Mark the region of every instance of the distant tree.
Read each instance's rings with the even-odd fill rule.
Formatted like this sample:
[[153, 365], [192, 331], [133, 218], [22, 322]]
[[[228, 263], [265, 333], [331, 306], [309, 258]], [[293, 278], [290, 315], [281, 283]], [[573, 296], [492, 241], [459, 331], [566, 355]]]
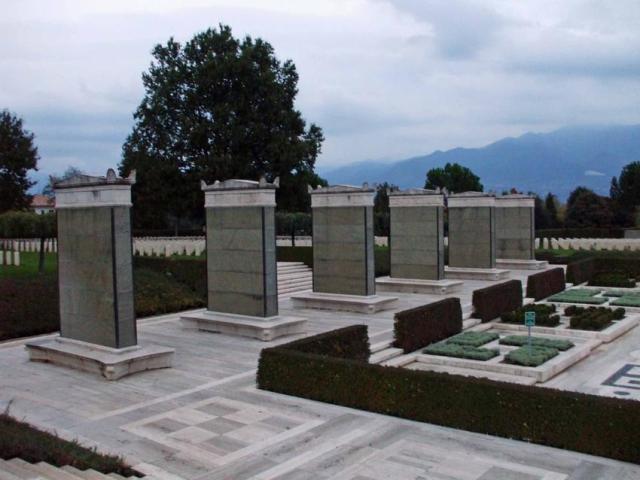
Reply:
[[54, 184], [68, 179], [78, 175], [83, 175], [86, 173], [76, 167], [69, 166], [62, 175], [50, 175], [49, 180], [43, 189], [42, 194], [51, 198], [55, 197], [54, 196]]
[[549, 213], [542, 199], [536, 194], [534, 196], [534, 221], [536, 229], [544, 229], [551, 228], [551, 225]]
[[460, 193], [467, 191], [483, 191], [484, 187], [480, 182], [480, 178], [474, 174], [471, 170], [456, 163], [447, 163], [444, 168], [434, 168], [428, 171], [426, 177], [425, 188], [430, 189], [445, 188], [450, 192]]
[[624, 166], [619, 177], [613, 177], [611, 182], [610, 195], [614, 205], [617, 223], [623, 226], [631, 226], [634, 222], [634, 218], [636, 210], [640, 205], [640, 161], [636, 161]]
[[388, 190], [393, 191], [398, 190], [398, 186], [384, 182], [378, 185], [377, 185], [375, 198], [374, 199], [374, 211], [377, 213], [388, 213], [389, 209], [389, 201]]
[[169, 217], [176, 219], [202, 214], [201, 179], [210, 182], [232, 178], [257, 179], [263, 175], [270, 181], [280, 176], [280, 187], [277, 192], [279, 208], [292, 211], [306, 209], [309, 203], [306, 185], [318, 186], [322, 180], [313, 171], [324, 139], [321, 128], [314, 124], [307, 125], [294, 103], [298, 90], [298, 74], [292, 60], [282, 62], [276, 58], [273, 47], [263, 40], [246, 37], [241, 40], [234, 38], [230, 27], [221, 24], [196, 35], [183, 45], [170, 38], [166, 44], [154, 46], [151, 66], [143, 76], [145, 95], [134, 115], [135, 125], [124, 145], [120, 173], [126, 176], [133, 168], [137, 170], [137, 184], [134, 190], [134, 221], [138, 227], [156, 228]]
[[584, 187], [578, 187], [569, 197], [570, 200], [567, 205], [567, 211], [565, 221], [565, 226], [569, 228], [606, 228], [611, 227], [614, 223], [614, 214], [611, 208], [610, 201], [607, 197], [603, 197]]
[[0, 213], [11, 210], [22, 210], [30, 207], [31, 196], [26, 192], [36, 183], [29, 180], [27, 175], [29, 170], [37, 170], [37, 163], [39, 159], [37, 148], [34, 144], [34, 135], [23, 128], [23, 120], [4, 109], [0, 114]]
[[549, 228], [555, 228], [559, 227], [560, 223], [558, 213], [558, 209], [557, 200], [556, 196], [549, 192], [545, 198], [544, 205], [548, 216]]

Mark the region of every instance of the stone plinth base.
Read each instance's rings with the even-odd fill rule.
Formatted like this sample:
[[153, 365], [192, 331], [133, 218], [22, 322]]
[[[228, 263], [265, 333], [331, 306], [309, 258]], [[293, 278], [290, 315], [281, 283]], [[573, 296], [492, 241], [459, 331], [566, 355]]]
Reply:
[[368, 296], [350, 295], [326, 293], [314, 292], [307, 292], [305, 293], [297, 294], [291, 297], [294, 308], [305, 308], [327, 310], [344, 311], [360, 313], [375, 313], [379, 311], [392, 308], [397, 301], [397, 297], [391, 297], [374, 295]]
[[522, 270], [543, 270], [547, 268], [549, 264], [547, 261], [528, 260], [512, 259], [496, 259], [496, 266], [503, 269]]
[[267, 317], [259, 317], [231, 314], [209, 311], [204, 311], [180, 317], [183, 327], [218, 333], [255, 338], [264, 341], [269, 341], [282, 336], [304, 333], [306, 319], [297, 317], [283, 317], [279, 316]]
[[425, 294], [447, 294], [459, 291], [463, 285], [463, 281], [453, 280], [430, 280], [388, 277], [386, 277], [381, 277], [376, 279], [376, 290], [382, 292], [395, 292]]
[[135, 346], [121, 349], [117, 349], [60, 337], [43, 341], [27, 343], [26, 347], [31, 361], [41, 361], [76, 369], [100, 375], [108, 380], [116, 380], [122, 377], [143, 371], [171, 367], [174, 353], [173, 349], [157, 346]]
[[470, 280], [480, 280], [491, 281], [507, 279], [510, 274], [509, 270], [493, 268], [473, 268], [451, 267], [445, 267], [445, 276], [447, 279]]

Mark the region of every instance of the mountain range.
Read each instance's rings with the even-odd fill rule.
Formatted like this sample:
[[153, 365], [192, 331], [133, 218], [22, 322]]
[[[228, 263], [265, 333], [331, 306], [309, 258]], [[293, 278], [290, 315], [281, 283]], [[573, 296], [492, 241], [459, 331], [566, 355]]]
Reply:
[[499, 192], [513, 188], [526, 192], [535, 192], [541, 195], [552, 192], [564, 201], [576, 186], [585, 186], [603, 195], [608, 195], [611, 178], [619, 175], [623, 166], [633, 161], [640, 161], [640, 125], [619, 126], [588, 126], [566, 127], [547, 133], [527, 133], [515, 138], [505, 138], [480, 148], [456, 148], [393, 162], [362, 161], [333, 169], [319, 169], [319, 174], [331, 184], [353, 184], [389, 182], [402, 188], [423, 187], [427, 170], [436, 167], [441, 167], [448, 163], [458, 163], [469, 168], [480, 178], [485, 190]]

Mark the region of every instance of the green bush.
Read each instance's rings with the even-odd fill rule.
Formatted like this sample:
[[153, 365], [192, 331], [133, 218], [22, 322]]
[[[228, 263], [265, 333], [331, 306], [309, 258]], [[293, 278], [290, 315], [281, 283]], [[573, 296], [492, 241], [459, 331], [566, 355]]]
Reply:
[[[430, 371], [422, 371], [376, 365], [351, 360], [348, 352], [344, 352], [343, 358], [300, 352], [290, 343], [262, 350], [259, 362], [257, 380], [259, 388], [275, 392], [438, 425], [546, 445], [629, 462], [640, 463], [640, 451], [637, 447], [637, 433], [640, 429], [640, 412], [636, 401], [491, 380], [483, 378], [473, 378]], [[358, 325], [363, 339], [367, 337], [367, 327]]]
[[38, 276], [34, 276], [26, 278], [0, 278], [0, 340], [43, 334], [58, 331], [60, 327], [59, 316], [59, 302], [57, 278], [57, 274], [46, 274]]
[[10, 211], [0, 214], [0, 238], [10, 239], [23, 238], [51, 238], [56, 236], [56, 213], [49, 213], [40, 215], [33, 212], [15, 211]]
[[185, 284], [179, 282], [160, 272], [142, 268], [136, 268], [134, 278], [135, 308], [136, 316], [149, 316], [181, 311], [206, 306], [206, 301]]
[[602, 273], [597, 273], [589, 280], [588, 285], [593, 286], [613, 287], [628, 288], [634, 288], [636, 284], [635, 280], [629, 278], [627, 274], [620, 272], [614, 272], [608, 273], [600, 272]]
[[624, 318], [626, 313], [626, 312], [624, 308], [617, 308], [613, 310], [613, 320], [620, 320]]
[[625, 308], [620, 308], [612, 309], [604, 307], [589, 307], [587, 308], [575, 306], [569, 306], [564, 310], [565, 315], [570, 317], [577, 316], [592, 316], [595, 314], [601, 315], [603, 314], [607, 316], [612, 320], [619, 320], [623, 319], [626, 313]]
[[479, 318], [484, 322], [491, 321], [506, 312], [512, 311], [522, 306], [523, 301], [522, 292], [522, 283], [518, 280], [511, 280], [504, 282], [480, 289], [474, 291], [472, 295], [472, 302], [474, 310], [474, 317]]
[[565, 274], [563, 268], [554, 268], [531, 275], [527, 279], [526, 296], [529, 298], [533, 298], [537, 301], [565, 290]]
[[197, 257], [189, 258], [153, 257], [147, 257], [135, 256], [133, 260], [134, 264], [134, 274], [142, 269], [155, 271], [179, 283], [187, 286], [202, 302], [206, 303], [207, 299], [207, 272], [206, 259]]
[[[552, 339], [541, 337], [535, 337], [531, 336], [531, 345], [537, 347], [555, 348], [560, 351], [565, 351], [573, 347], [574, 345], [571, 341], [563, 339]], [[512, 346], [524, 346], [529, 344], [529, 337], [524, 335], [512, 335], [501, 338], [499, 342], [500, 344]]]
[[394, 347], [403, 349], [405, 353], [411, 352], [435, 342], [442, 340], [462, 331], [462, 312], [459, 298], [448, 298], [411, 309], [397, 312], [394, 317]]
[[354, 325], [323, 333], [291, 342], [287, 344], [287, 348], [292, 349], [299, 352], [336, 358], [344, 358], [359, 361], [367, 362], [370, 355], [370, 350], [369, 339], [366, 326], [362, 325]]
[[529, 347], [521, 347], [506, 354], [503, 360], [507, 363], [531, 367], [536, 367], [541, 365], [558, 355], [558, 350], [554, 348], [536, 346], [532, 346], [530, 350]]
[[613, 310], [606, 308], [600, 308], [590, 307], [570, 317], [570, 328], [574, 329], [596, 331], [602, 330], [606, 328], [612, 323], [614, 316]]
[[85, 448], [76, 441], [67, 441], [57, 436], [38, 429], [26, 423], [17, 420], [6, 413], [0, 415], [0, 458], [6, 460], [18, 458], [30, 463], [46, 462], [52, 465], [60, 467], [68, 465], [81, 470], [93, 469], [104, 474], [115, 473], [125, 477], [140, 476], [137, 472], [127, 465], [121, 457], [101, 454], [94, 449]]
[[433, 355], [468, 359], [486, 361], [499, 355], [499, 351], [495, 349], [480, 348], [472, 346], [445, 342], [441, 342], [430, 345], [424, 349], [422, 353]]
[[472, 332], [468, 331], [454, 336], [446, 340], [447, 343], [460, 345], [465, 346], [478, 347], [485, 344], [495, 340], [499, 338], [499, 334], [492, 332]]
[[524, 323], [525, 312], [530, 312], [532, 311], [536, 313], [536, 326], [557, 327], [560, 323], [560, 317], [553, 314], [557, 311], [555, 305], [549, 304], [529, 304], [517, 309], [512, 312], [508, 312], [501, 315], [501, 321], [505, 323], [523, 325]]

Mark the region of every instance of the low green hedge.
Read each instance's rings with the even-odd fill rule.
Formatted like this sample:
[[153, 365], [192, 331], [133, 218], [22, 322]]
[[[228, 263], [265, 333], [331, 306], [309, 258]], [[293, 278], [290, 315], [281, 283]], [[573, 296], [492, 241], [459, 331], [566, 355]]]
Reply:
[[127, 465], [121, 457], [101, 454], [95, 450], [84, 447], [76, 441], [70, 442], [50, 433], [38, 429], [28, 424], [11, 417], [8, 413], [0, 414], [0, 458], [4, 460], [19, 458], [30, 463], [46, 462], [52, 465], [60, 467], [68, 465], [81, 470], [93, 469], [104, 474], [114, 473], [125, 477], [140, 476], [137, 472]]
[[403, 349], [405, 353], [411, 352], [454, 335], [462, 331], [462, 312], [459, 298], [447, 298], [432, 303], [396, 313], [394, 317], [394, 347]]
[[[613, 310], [609, 308], [601, 307], [590, 307], [586, 309], [576, 309], [570, 317], [570, 328], [574, 329], [595, 331], [599, 331], [606, 328], [615, 320], [620, 320], [620, 309]], [[624, 311], [622, 308], [622, 318], [624, 315]]]
[[499, 334], [492, 332], [479, 332], [467, 331], [447, 339], [447, 343], [456, 344], [464, 346], [478, 347], [495, 340], [499, 338]]
[[581, 284], [589, 281], [594, 276], [597, 271], [597, 267], [595, 258], [590, 257], [588, 258], [584, 258], [567, 264], [566, 277], [567, 282], [573, 283], [575, 285]]
[[474, 291], [472, 295], [472, 302], [474, 310], [474, 317], [479, 318], [484, 322], [490, 321], [498, 317], [503, 313], [512, 311], [522, 306], [523, 302], [522, 289], [522, 283], [518, 280], [510, 280], [505, 282], [493, 285], [480, 289]]
[[[531, 386], [429, 371], [423, 371], [369, 364], [360, 359], [362, 343], [367, 336], [367, 326], [357, 325], [356, 329], [362, 339], [354, 350], [352, 360], [349, 351], [343, 350], [343, 358], [298, 351], [295, 344], [286, 344], [262, 350], [258, 366], [257, 383], [259, 388], [275, 392], [443, 426], [536, 443], [640, 464], [640, 451], [637, 447], [637, 433], [640, 429], [640, 411], [636, 401], [587, 394], [535, 386]], [[326, 335], [342, 336], [331, 331]]]
[[206, 257], [201, 258], [195, 257], [191, 258], [151, 257], [134, 256], [134, 271], [135, 275], [140, 269], [153, 270], [173, 279], [178, 282], [187, 286], [201, 299], [206, 302], [207, 296], [207, 272]]
[[480, 348], [468, 345], [464, 345], [446, 342], [441, 342], [430, 345], [424, 349], [423, 353], [431, 355], [452, 357], [459, 358], [486, 361], [499, 355], [499, 351], [495, 349]]
[[[531, 345], [537, 347], [553, 348], [561, 351], [565, 351], [573, 347], [574, 345], [571, 341], [563, 339], [552, 339], [541, 337], [537, 337], [531, 336]], [[504, 345], [515, 346], [525, 346], [529, 344], [529, 337], [525, 335], [510, 335], [500, 339], [499, 343]]]
[[615, 272], [607, 273], [601, 272], [596, 274], [589, 280], [588, 285], [593, 286], [611, 287], [628, 288], [634, 288], [636, 285], [635, 279], [630, 279], [627, 274], [620, 272]]
[[206, 300], [196, 293], [186, 284], [177, 281], [163, 273], [153, 270], [138, 267], [135, 271], [134, 282], [135, 310], [136, 316], [143, 317], [187, 310], [206, 306]]
[[526, 297], [533, 298], [537, 301], [557, 293], [564, 291], [566, 287], [565, 282], [565, 274], [563, 268], [554, 268], [528, 276], [526, 290]]
[[506, 354], [504, 358], [505, 363], [513, 364], [530, 367], [538, 367], [559, 354], [558, 349], [539, 346], [533, 346], [530, 348], [527, 346], [523, 346]]
[[0, 340], [5, 340], [54, 332], [59, 330], [59, 302], [57, 278], [57, 274], [46, 274], [23, 278], [0, 278]]
[[560, 316], [555, 314], [556, 310], [555, 305], [549, 304], [529, 304], [517, 309], [512, 312], [503, 313], [500, 318], [502, 322], [512, 324], [523, 325], [524, 323], [525, 312], [536, 312], [536, 326], [557, 327], [560, 323]]

